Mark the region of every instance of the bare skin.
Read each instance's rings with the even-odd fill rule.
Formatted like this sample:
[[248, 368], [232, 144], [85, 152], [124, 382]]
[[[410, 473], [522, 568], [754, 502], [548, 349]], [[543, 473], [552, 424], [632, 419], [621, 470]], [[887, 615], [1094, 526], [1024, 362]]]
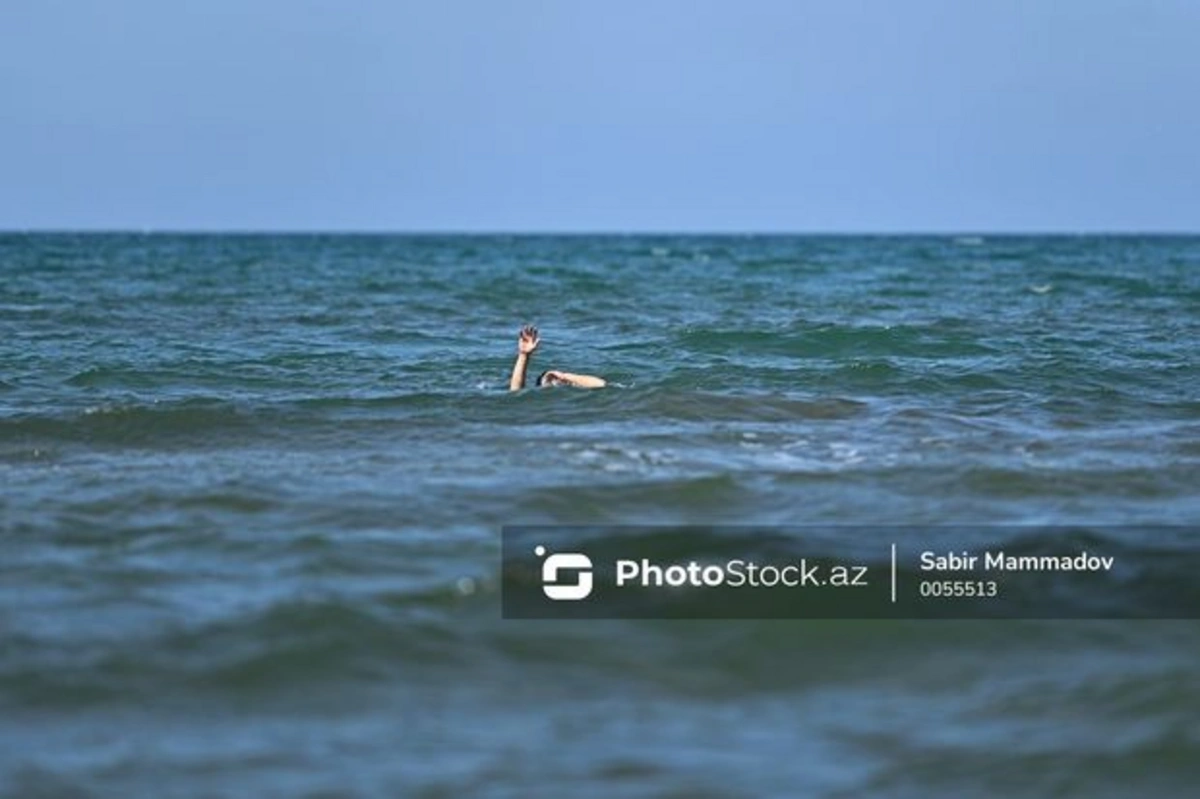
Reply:
[[518, 353], [510, 379], [509, 391], [516, 391], [524, 388], [530, 357], [541, 342], [536, 328], [526, 325], [520, 330], [518, 340]]
[[[510, 378], [509, 391], [518, 391], [525, 387], [529, 363], [533, 354], [541, 343], [537, 329], [527, 325], [520, 330], [518, 338], [518, 353]], [[547, 386], [568, 386], [580, 388], [600, 388], [606, 386], [606, 381], [599, 377], [556, 370], [547, 370], [542, 377], [540, 385]]]

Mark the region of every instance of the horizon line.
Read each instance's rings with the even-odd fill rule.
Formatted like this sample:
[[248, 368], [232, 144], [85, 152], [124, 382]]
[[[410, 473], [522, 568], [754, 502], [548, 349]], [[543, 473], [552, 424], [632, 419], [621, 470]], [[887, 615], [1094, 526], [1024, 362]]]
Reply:
[[309, 228], [228, 228], [44, 227], [0, 228], [0, 235], [253, 235], [334, 236], [338, 235], [436, 237], [441, 236], [516, 237], [560, 236], [565, 237], [624, 237], [647, 236], [677, 237], [694, 236], [731, 237], [1030, 237], [1036, 236], [1053, 237], [1105, 236], [1120, 237], [1152, 236], [1175, 237], [1200, 236], [1200, 230], [1144, 229], [1008, 229], [850, 230], [789, 230], [775, 229], [755, 230], [583, 229], [463, 229]]

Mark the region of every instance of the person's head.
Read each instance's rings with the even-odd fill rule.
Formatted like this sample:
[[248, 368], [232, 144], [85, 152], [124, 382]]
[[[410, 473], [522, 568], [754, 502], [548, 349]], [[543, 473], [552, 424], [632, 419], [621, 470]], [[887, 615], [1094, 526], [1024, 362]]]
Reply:
[[567, 381], [562, 378], [555, 370], [545, 370], [538, 377], [536, 383], [537, 387], [543, 387], [568, 385]]

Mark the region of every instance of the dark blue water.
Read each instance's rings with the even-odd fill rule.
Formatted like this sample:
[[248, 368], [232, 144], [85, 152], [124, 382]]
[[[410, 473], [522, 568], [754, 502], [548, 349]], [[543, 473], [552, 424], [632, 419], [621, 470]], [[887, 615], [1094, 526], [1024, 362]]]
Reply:
[[[1200, 774], [1200, 629], [1195, 622], [518, 621], [499, 618], [499, 527], [515, 523], [944, 524], [1070, 525], [1082, 531], [1200, 523], [1200, 237], [449, 237], [74, 235], [0, 236], [0, 788], [14, 796], [1082, 796], [1191, 796]], [[609, 389], [506, 392], [518, 326], [528, 321], [543, 331], [533, 372], [549, 367], [605, 376]]]

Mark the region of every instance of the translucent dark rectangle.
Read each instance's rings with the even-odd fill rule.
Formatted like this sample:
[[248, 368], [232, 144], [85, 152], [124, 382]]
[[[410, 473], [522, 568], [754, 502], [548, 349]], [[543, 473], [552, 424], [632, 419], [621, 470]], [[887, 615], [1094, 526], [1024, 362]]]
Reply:
[[512, 526], [502, 530], [502, 610], [504, 618], [887, 619], [1200, 619], [1200, 528], [1152, 526], [1094, 527], [1072, 526], [825, 526], [782, 527], [738, 526]]

